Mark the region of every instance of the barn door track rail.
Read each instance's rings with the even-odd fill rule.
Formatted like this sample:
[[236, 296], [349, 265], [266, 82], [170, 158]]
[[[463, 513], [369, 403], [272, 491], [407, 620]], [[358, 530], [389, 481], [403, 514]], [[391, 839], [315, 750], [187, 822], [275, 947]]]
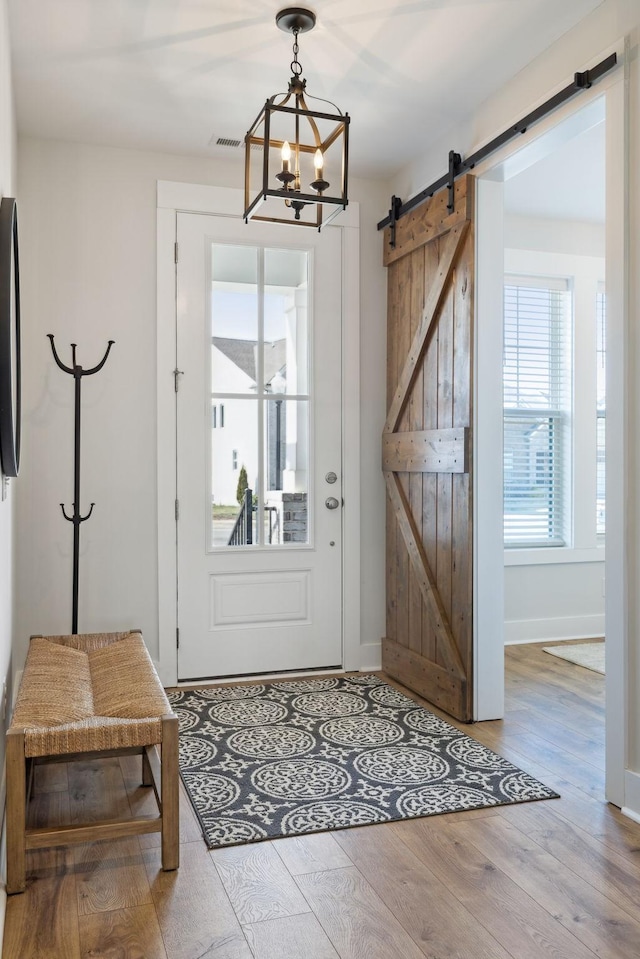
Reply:
[[427, 200], [445, 186], [448, 190], [448, 198], [447, 209], [451, 214], [454, 210], [454, 183], [457, 178], [471, 171], [479, 163], [518, 135], [525, 133], [528, 128], [551, 113], [578, 93], [589, 88], [617, 65], [617, 54], [613, 53], [591, 69], [576, 73], [573, 82], [464, 160], [456, 151], [449, 151], [448, 172], [406, 202], [395, 196], [391, 200], [391, 205], [388, 215], [377, 224], [378, 231], [390, 226], [389, 244], [395, 249], [396, 237], [396, 224], [399, 219]]

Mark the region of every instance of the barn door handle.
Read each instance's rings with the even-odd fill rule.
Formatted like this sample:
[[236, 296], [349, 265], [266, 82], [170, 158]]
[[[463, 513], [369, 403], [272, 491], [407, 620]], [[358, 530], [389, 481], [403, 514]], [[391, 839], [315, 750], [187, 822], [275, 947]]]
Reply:
[[340, 504], [338, 499], [332, 496], [325, 499], [325, 506], [330, 510], [334, 510], [338, 508]]

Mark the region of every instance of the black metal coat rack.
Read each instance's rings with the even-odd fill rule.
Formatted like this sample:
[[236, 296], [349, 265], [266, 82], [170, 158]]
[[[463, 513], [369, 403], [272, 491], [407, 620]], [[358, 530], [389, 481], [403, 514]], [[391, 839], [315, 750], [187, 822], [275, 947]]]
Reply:
[[67, 514], [64, 504], [60, 504], [64, 518], [68, 521], [73, 523], [73, 576], [72, 599], [72, 634], [78, 634], [78, 602], [80, 525], [91, 517], [95, 503], [91, 502], [89, 512], [83, 517], [80, 512], [80, 451], [81, 429], [81, 381], [83, 376], [93, 375], [101, 370], [105, 364], [114, 341], [109, 339], [106, 351], [101, 361], [94, 368], [86, 369], [76, 363], [76, 343], [71, 343], [72, 357], [72, 368], [63, 364], [56, 351], [53, 334], [47, 334], [56, 364], [60, 369], [74, 377], [75, 393], [74, 454], [74, 491], [73, 512], [71, 516]]

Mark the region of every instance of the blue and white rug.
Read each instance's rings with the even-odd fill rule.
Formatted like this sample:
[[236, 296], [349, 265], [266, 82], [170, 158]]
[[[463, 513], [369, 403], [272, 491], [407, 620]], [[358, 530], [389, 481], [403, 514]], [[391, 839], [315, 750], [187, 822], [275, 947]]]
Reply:
[[180, 722], [180, 773], [210, 848], [314, 832], [557, 797], [552, 790], [373, 675], [358, 675], [347, 678], [305, 679], [171, 693], [169, 698]]

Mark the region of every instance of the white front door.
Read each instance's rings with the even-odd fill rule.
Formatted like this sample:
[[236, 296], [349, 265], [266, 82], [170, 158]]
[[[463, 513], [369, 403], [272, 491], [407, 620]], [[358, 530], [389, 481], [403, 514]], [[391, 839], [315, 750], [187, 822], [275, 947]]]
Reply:
[[177, 423], [178, 675], [179, 681], [342, 666], [341, 342], [342, 338], [341, 229], [329, 226], [322, 233], [201, 214], [179, 213], [177, 227], [179, 257], [177, 275]]

